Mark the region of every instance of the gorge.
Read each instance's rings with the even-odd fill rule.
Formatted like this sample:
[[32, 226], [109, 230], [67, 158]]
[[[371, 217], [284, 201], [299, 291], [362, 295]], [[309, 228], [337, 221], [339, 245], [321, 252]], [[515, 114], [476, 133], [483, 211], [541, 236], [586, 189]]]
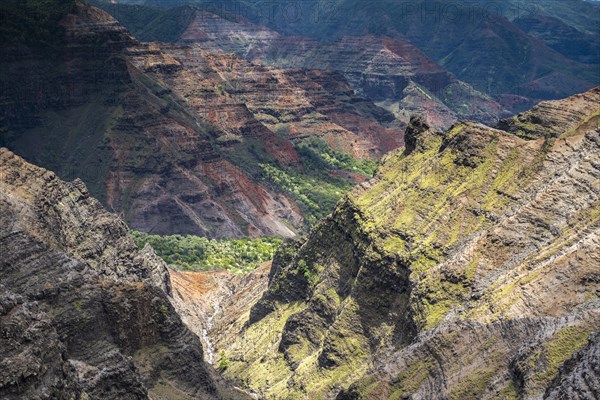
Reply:
[[[456, 18], [447, 18], [449, 5], [438, 0], [318, 1], [302, 3], [300, 11], [328, 18], [290, 18], [286, 1], [136, 0], [114, 1], [4, 0], [0, 12], [0, 399], [149, 399], [153, 400], [302, 399], [594, 399], [600, 397], [600, 104], [600, 5], [577, 0], [568, 8], [559, 0], [542, 0], [525, 8], [516, 0], [492, 8], [483, 0], [455, 2]], [[275, 6], [269, 19], [256, 11]]]

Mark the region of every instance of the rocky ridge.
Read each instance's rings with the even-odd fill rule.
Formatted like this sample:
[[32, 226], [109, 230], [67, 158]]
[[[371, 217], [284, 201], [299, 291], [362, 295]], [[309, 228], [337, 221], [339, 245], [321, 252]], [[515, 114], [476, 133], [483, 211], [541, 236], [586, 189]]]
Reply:
[[598, 371], [595, 361], [599, 318], [598, 247], [600, 236], [598, 197], [600, 192], [598, 106], [599, 87], [589, 92], [556, 103], [548, 102], [525, 114], [539, 125], [526, 140], [508, 131], [471, 123], [458, 123], [445, 133], [431, 128], [421, 120], [413, 119], [406, 133], [407, 147], [387, 155], [375, 178], [356, 189], [339, 203], [334, 213], [315, 228], [306, 242], [292, 242], [281, 248], [270, 271], [267, 291], [248, 313], [238, 313], [234, 331], [213, 337], [216, 352], [223, 351], [230, 363], [224, 374], [262, 395], [272, 399], [306, 398], [371, 399], [392, 398], [558, 398], [565, 396], [584, 399], [598, 397]]
[[210, 399], [244, 397], [225, 386], [204, 363], [199, 339], [184, 325], [171, 303], [171, 285], [166, 266], [148, 246], [139, 252], [121, 220], [104, 210], [80, 181], [63, 182], [53, 173], [30, 164], [2, 147], [0, 155], [0, 329], [2, 333], [0, 357], [0, 397], [8, 399]]

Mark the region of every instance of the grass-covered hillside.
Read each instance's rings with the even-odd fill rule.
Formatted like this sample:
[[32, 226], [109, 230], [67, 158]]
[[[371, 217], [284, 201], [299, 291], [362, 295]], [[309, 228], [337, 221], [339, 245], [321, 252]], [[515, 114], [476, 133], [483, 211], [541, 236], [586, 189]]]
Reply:
[[349, 154], [333, 150], [322, 138], [315, 136], [298, 141], [294, 146], [295, 150], [299, 154], [301, 162], [299, 166], [283, 166], [263, 150], [262, 144], [252, 140], [246, 140], [238, 145], [235, 150], [224, 154], [236, 164], [241, 166], [256, 179], [276, 191], [282, 192], [294, 199], [302, 210], [308, 228], [312, 227], [318, 221], [330, 213], [339, 199], [360, 181], [373, 176], [377, 163], [370, 159], [360, 160]]
[[340, 198], [356, 184], [352, 177], [360, 179], [372, 177], [377, 163], [371, 160], [359, 160], [348, 154], [334, 151], [321, 138], [311, 138], [303, 141], [295, 146], [302, 159], [303, 169], [285, 168], [270, 164], [259, 164], [263, 172], [263, 179], [294, 198], [303, 209], [308, 225], [312, 226], [331, 212]]

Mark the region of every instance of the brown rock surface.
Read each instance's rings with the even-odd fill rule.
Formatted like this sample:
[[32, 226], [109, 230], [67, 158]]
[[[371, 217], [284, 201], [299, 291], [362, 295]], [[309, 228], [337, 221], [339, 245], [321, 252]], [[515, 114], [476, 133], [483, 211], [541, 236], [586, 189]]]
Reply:
[[355, 93], [342, 76], [334, 72], [278, 69], [254, 64], [229, 54], [214, 54], [197, 47], [139, 43], [106, 13], [78, 2], [75, 12], [64, 17], [65, 41], [49, 56], [24, 47], [6, 49], [11, 56], [2, 62], [3, 118], [8, 131], [0, 136], [0, 143], [37, 165], [49, 168], [65, 179], [81, 178], [104, 205], [120, 214], [131, 228], [159, 234], [196, 234], [211, 237], [230, 237], [270, 235], [291, 237], [304, 227], [302, 212], [295, 202], [261, 179], [258, 164], [267, 162], [302, 168], [294, 145], [305, 137], [323, 137], [331, 146], [360, 158], [378, 158], [385, 152], [402, 145], [402, 131], [395, 126], [392, 114]]
[[242, 393], [223, 386], [203, 360], [201, 342], [183, 323], [171, 304], [169, 276], [165, 265], [149, 247], [139, 252], [121, 220], [105, 211], [80, 181], [63, 182], [53, 173], [30, 164], [2, 147], [0, 154], [0, 305], [0, 398], [7, 399], [193, 399], [244, 398]]
[[244, 18], [231, 16], [226, 19], [205, 11], [196, 11], [194, 19], [180, 38], [180, 43], [193, 44], [212, 52], [232, 52], [253, 62], [290, 68], [306, 68], [340, 72], [357, 92], [395, 112], [403, 127], [407, 124], [412, 112], [422, 114], [433, 127], [447, 128], [458, 119], [470, 119], [493, 124], [499, 116], [505, 115], [503, 108], [496, 102], [455, 77], [406, 40], [396, 38], [369, 36], [346, 36], [330, 43], [323, 43], [303, 37], [281, 35], [267, 28], [253, 24]]

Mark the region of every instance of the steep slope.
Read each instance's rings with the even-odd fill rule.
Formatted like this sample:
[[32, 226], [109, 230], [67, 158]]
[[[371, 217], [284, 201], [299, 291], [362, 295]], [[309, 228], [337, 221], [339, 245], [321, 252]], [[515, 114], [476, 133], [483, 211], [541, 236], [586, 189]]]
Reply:
[[[105, 12], [75, 1], [72, 10], [67, 9], [59, 20], [63, 34], [50, 51], [43, 51], [42, 42], [3, 43], [2, 51], [6, 56], [0, 64], [2, 91], [2, 128], [0, 142], [36, 164], [52, 169], [66, 179], [81, 178], [104, 204], [121, 214], [132, 228], [158, 234], [189, 233], [212, 237], [230, 237], [267, 235], [292, 236], [305, 227], [304, 215], [310, 221], [328, 210], [328, 204], [340, 198], [337, 194], [369, 174], [330, 163], [320, 169], [318, 178], [306, 171], [310, 160], [303, 159], [297, 148], [308, 138], [322, 138], [327, 149], [357, 158], [371, 160], [402, 144], [402, 132], [391, 113], [356, 95], [342, 77], [334, 73], [300, 70], [287, 71], [258, 66], [229, 55], [214, 55], [193, 47], [142, 45]], [[282, 188], [265, 169], [301, 176], [297, 180], [314, 179], [316, 187], [328, 187], [326, 203], [312, 196], [307, 200], [299, 197], [291, 188]]]
[[[382, 153], [398, 147], [402, 144], [402, 130], [384, 128], [384, 124], [395, 120], [391, 114], [355, 94], [340, 75], [323, 71], [273, 69], [253, 64], [228, 54], [213, 54], [194, 46], [161, 46], [161, 51], [171, 59], [177, 60], [181, 67], [175, 71], [161, 67], [161, 59], [147, 67], [148, 59], [146, 54], [131, 57], [132, 63], [139, 68], [145, 68], [148, 75], [162, 83], [180, 97], [185, 99], [191, 110], [207, 122], [219, 127], [224, 134], [217, 140], [230, 145], [251, 137], [281, 164], [299, 164], [300, 160], [289, 141], [301, 137], [324, 137], [334, 148], [361, 158], [380, 157]], [[284, 129], [290, 137], [275, 135]]]
[[[496, 97], [505, 107], [517, 112], [528, 108], [540, 100], [562, 98], [591, 88], [600, 83], [597, 72], [600, 61], [597, 54], [585, 53], [596, 47], [600, 17], [598, 6], [581, 1], [543, 0], [532, 2], [513, 0], [498, 3], [485, 0], [447, 2], [439, 0], [384, 0], [369, 2], [355, 0], [296, 2], [261, 0], [229, 0], [217, 3], [201, 0], [126, 0], [121, 3], [140, 3], [153, 6], [172, 7], [187, 4], [195, 5], [231, 19], [241, 16], [286, 35], [310, 37], [322, 42], [330, 42], [348, 36], [385, 36], [409, 41], [433, 60], [479, 91]], [[527, 28], [531, 36], [519, 28], [519, 19], [538, 16], [554, 19], [571, 33], [560, 38], [558, 46], [555, 37], [548, 36], [555, 24], [544, 27], [542, 32]]]
[[592, 33], [584, 33], [556, 18], [539, 14], [520, 17], [513, 22], [523, 31], [543, 41], [553, 49], [570, 58], [584, 63], [597, 64], [600, 59], [600, 43], [595, 39], [600, 33], [598, 30]]
[[[331, 43], [320, 43], [314, 40], [296, 36], [286, 37], [243, 20], [229, 21], [206, 12], [200, 12], [180, 38], [183, 43], [197, 43], [204, 47], [233, 52], [254, 61], [290, 68], [307, 68], [338, 71], [343, 74], [357, 91], [374, 101], [402, 104], [402, 108], [413, 109], [427, 117], [430, 123], [438, 127], [447, 127], [458, 118], [472, 118], [491, 124], [504, 110], [491, 99], [478, 92], [429, 59], [426, 55], [406, 41], [387, 37], [365, 36], [347, 36]], [[432, 105], [409, 101], [409, 86], [418, 86], [419, 95]], [[403, 122], [408, 124], [408, 118], [404, 115]]]
[[[239, 314], [236, 324], [241, 330], [214, 338], [216, 352], [222, 351], [230, 364], [224, 374], [272, 399], [311, 398], [448, 398], [452, 399], [521, 398], [558, 398], [567, 394], [576, 398], [597, 397], [599, 376], [595, 361], [600, 311], [598, 270], [600, 234], [599, 205], [600, 87], [589, 92], [554, 104], [549, 102], [523, 115], [538, 123], [525, 140], [509, 132], [473, 123], [460, 123], [444, 133], [430, 128], [415, 117], [406, 132], [406, 147], [387, 156], [374, 179], [360, 186], [339, 203], [334, 213], [319, 224], [304, 243], [290, 243], [279, 251], [271, 269], [268, 290], [247, 315]], [[546, 111], [560, 108], [561, 114]]]
[[173, 286], [173, 295], [177, 309], [183, 320], [191, 330], [201, 338], [205, 355], [205, 361], [217, 367], [221, 360], [221, 355], [215, 351], [213, 342], [215, 338], [228, 337], [235, 335], [240, 328], [239, 322], [247, 318], [250, 307], [259, 300], [267, 288], [269, 271], [271, 267], [270, 261], [258, 267], [247, 275], [234, 274], [226, 271], [202, 272], [203, 273], [169, 270]]
[[599, 99], [597, 90], [593, 90], [563, 100], [543, 102], [536, 106], [532, 110], [519, 114], [513, 118], [500, 121], [498, 128], [524, 138], [538, 138], [541, 132], [547, 138], [556, 137], [563, 133], [567, 135], [574, 135], [586, 129], [592, 130], [597, 128], [599, 114], [598, 105]]
[[[293, 36], [288, 37], [236, 15], [218, 15], [207, 11], [188, 9], [190, 24], [181, 33], [178, 42], [190, 45], [194, 44], [203, 49], [213, 52], [230, 52], [254, 62], [288, 68], [306, 68], [333, 71], [343, 74], [355, 90], [369, 99], [379, 102], [390, 110], [396, 109], [398, 117], [406, 127], [411, 111], [426, 115], [429, 123], [437, 127], [446, 128], [459, 118], [470, 118], [492, 124], [503, 112], [502, 108], [490, 98], [472, 88], [432, 61], [424, 54], [405, 40], [373, 36], [348, 36], [330, 43], [322, 43], [306, 37]], [[98, 4], [117, 17], [121, 16], [124, 24], [135, 30], [138, 18], [132, 13], [131, 6]], [[155, 13], [162, 12], [154, 8]]]
[[600, 26], [598, 26], [598, 21], [600, 10], [600, 4], [587, 3], [584, 1], [575, 1], [568, 3], [558, 0], [546, 0], [524, 5], [518, 0], [511, 0], [502, 4], [500, 14], [513, 21], [523, 17], [532, 16], [540, 16], [559, 20], [564, 25], [575, 28], [579, 33], [597, 35], [600, 31]]
[[131, 32], [138, 39], [144, 42], [175, 42], [187, 28], [194, 18], [195, 10], [192, 6], [183, 6], [165, 9], [161, 8], [138, 5], [133, 5], [124, 7], [120, 4], [113, 2], [106, 3], [101, 1], [91, 0], [89, 3], [103, 9], [112, 15]]
[[0, 356], [0, 396], [4, 399], [76, 398], [99, 399], [199, 399], [240, 398], [214, 378], [212, 372], [203, 362], [200, 341], [185, 326], [171, 304], [171, 285], [166, 266], [149, 247], [139, 251], [121, 220], [103, 209], [97, 200], [93, 199], [81, 181], [63, 182], [53, 173], [27, 163], [3, 147], [0, 152], [0, 326], [2, 332]]

